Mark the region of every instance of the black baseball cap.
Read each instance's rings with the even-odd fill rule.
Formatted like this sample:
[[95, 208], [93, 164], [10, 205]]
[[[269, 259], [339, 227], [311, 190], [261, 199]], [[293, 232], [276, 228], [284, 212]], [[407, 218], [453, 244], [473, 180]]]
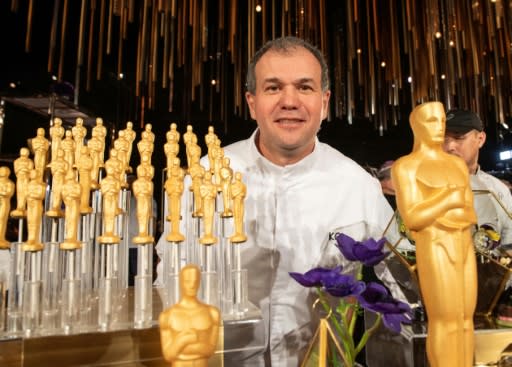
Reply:
[[446, 113], [446, 131], [457, 134], [464, 134], [472, 130], [483, 131], [484, 126], [481, 120], [478, 115], [473, 112], [468, 110], [463, 110], [458, 109], [454, 110], [451, 110]]

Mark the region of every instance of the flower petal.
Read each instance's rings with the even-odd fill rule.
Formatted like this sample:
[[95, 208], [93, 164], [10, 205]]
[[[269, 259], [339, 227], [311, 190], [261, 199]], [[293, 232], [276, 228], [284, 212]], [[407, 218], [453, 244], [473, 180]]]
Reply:
[[318, 287], [323, 285], [322, 281], [324, 277], [334, 271], [338, 272], [339, 274], [342, 268], [340, 266], [333, 269], [318, 267], [310, 270], [303, 274], [295, 272], [290, 272], [289, 275], [300, 284], [305, 287]]
[[389, 255], [389, 252], [383, 252], [383, 248], [386, 242], [386, 238], [382, 238], [376, 242], [373, 238], [370, 238], [361, 242], [356, 241], [352, 238], [342, 233], [341, 233], [336, 236], [337, 246], [345, 258], [351, 261], [359, 261], [367, 266], [373, 266], [382, 261], [385, 257]]

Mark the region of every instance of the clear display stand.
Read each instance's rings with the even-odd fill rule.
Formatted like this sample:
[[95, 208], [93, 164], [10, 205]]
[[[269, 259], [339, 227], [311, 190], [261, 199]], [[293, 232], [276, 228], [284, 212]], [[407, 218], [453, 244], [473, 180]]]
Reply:
[[79, 268], [80, 272], [79, 276], [81, 280], [81, 296], [80, 319], [79, 323], [82, 330], [90, 328], [95, 323], [93, 309], [97, 302], [97, 293], [94, 287], [94, 242], [93, 244], [94, 233], [90, 233], [93, 228], [94, 218], [93, 214], [86, 214], [81, 216], [78, 237], [82, 244]]
[[135, 277], [135, 295], [134, 318], [134, 327], [139, 329], [151, 326], [153, 318], [152, 317], [152, 274], [153, 264], [152, 259], [153, 247], [152, 243], [138, 246], [137, 253], [137, 274]]
[[41, 275], [42, 251], [23, 251], [25, 258], [25, 275], [23, 289], [23, 329], [25, 336], [29, 337], [35, 335], [40, 329], [42, 302], [42, 282]]
[[62, 327], [65, 334], [73, 333], [79, 331], [80, 319], [80, 309], [82, 304], [81, 300], [82, 289], [81, 285], [82, 281], [81, 276], [81, 259], [82, 251], [78, 249], [73, 250], [66, 250], [62, 251], [63, 261], [63, 271], [64, 277], [62, 285]]
[[44, 333], [53, 334], [60, 327], [59, 312], [61, 295], [60, 291], [62, 284], [62, 275], [60, 271], [59, 260], [59, 246], [55, 236], [55, 241], [47, 243], [43, 251], [43, 290], [42, 325], [42, 330]]
[[[20, 241], [11, 244], [10, 274], [9, 283], [9, 294], [7, 308], [7, 324], [6, 333], [8, 336], [15, 337], [22, 334], [23, 326], [22, 322], [23, 318], [23, 297], [24, 275], [24, 269], [25, 265], [24, 258], [24, 253], [22, 249], [23, 243]], [[19, 219], [21, 230], [23, 229], [23, 220]]]
[[118, 246], [110, 244], [100, 244], [100, 252], [102, 272], [99, 281], [99, 305], [98, 324], [101, 330], [105, 331], [111, 328], [116, 320], [115, 315], [116, 302], [117, 302], [119, 295], [119, 286], [117, 269], [118, 251], [117, 253]]

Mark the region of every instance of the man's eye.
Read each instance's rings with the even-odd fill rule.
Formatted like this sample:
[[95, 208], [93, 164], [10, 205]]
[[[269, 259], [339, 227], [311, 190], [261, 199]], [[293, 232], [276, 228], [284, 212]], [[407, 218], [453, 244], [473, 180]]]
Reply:
[[308, 85], [303, 85], [299, 86], [299, 89], [303, 91], [311, 91], [312, 89], [312, 87]]
[[265, 89], [265, 91], [272, 92], [274, 92], [279, 90], [278, 86], [274, 85], [270, 85], [271, 86], [267, 86]]

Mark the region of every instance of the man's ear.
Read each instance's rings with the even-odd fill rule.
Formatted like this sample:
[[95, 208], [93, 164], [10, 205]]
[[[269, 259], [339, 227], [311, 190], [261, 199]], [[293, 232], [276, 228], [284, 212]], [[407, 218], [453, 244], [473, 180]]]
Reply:
[[484, 131], [480, 131], [482, 132], [479, 132], [478, 140], [479, 148], [481, 148], [484, 144], [486, 140], [486, 133]]
[[245, 95], [246, 101], [249, 108], [251, 118], [254, 120], [256, 120], [255, 106], [255, 99], [254, 95], [250, 92], [246, 92]]
[[326, 119], [328, 115], [329, 100], [330, 98], [331, 93], [330, 90], [328, 90], [322, 94], [322, 115], [321, 117], [322, 121]]

